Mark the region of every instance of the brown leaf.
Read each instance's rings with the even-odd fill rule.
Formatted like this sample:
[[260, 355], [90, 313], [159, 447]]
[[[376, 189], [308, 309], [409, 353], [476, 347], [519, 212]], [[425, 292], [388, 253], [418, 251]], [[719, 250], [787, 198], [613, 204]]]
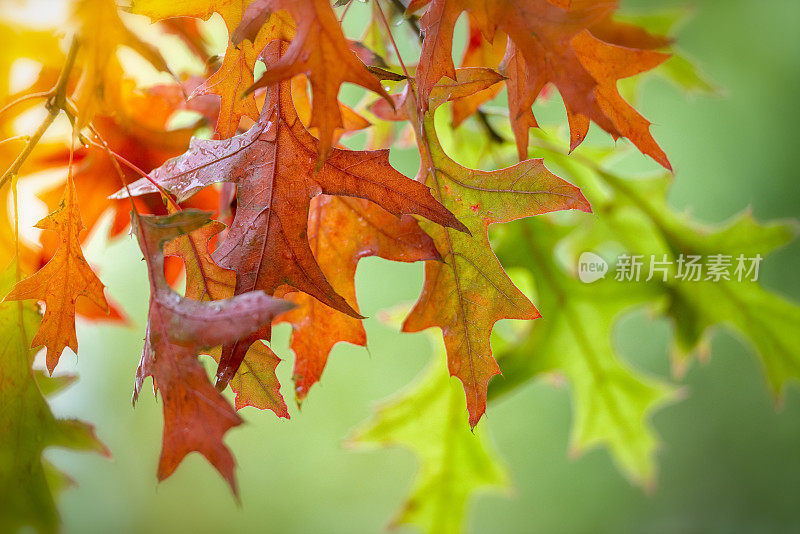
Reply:
[[[209, 251], [209, 242], [226, 227], [221, 223], [215, 221], [187, 234], [176, 238], [165, 245], [165, 256], [179, 256], [184, 261], [186, 272], [186, 297], [195, 300], [222, 300], [233, 297], [236, 283], [236, 273], [232, 270], [220, 267], [213, 259]], [[230, 382], [231, 388], [235, 393], [235, 409], [240, 409], [245, 406], [253, 406], [260, 409], [270, 409], [280, 417], [289, 418], [288, 410], [280, 391], [280, 384], [275, 374], [275, 368], [281, 360], [263, 342], [256, 342], [248, 350], [241, 366]], [[218, 363], [221, 355], [220, 350], [208, 351]]]
[[209, 223], [208, 213], [195, 210], [187, 210], [167, 216], [138, 216], [134, 220], [139, 221], [136, 231], [140, 246], [147, 262], [151, 292], [145, 349], [138, 369], [134, 400], [138, 397], [144, 378], [152, 375], [155, 387], [162, 394], [164, 417], [163, 447], [157, 477], [162, 480], [172, 474], [185, 456], [194, 450], [203, 454], [228, 482], [236, 494], [233, 457], [223, 442], [224, 435], [230, 428], [241, 424], [241, 420], [221, 394], [214, 390], [196, 356], [198, 351], [245, 337], [271, 321], [273, 317], [291, 307], [290, 303], [272, 298], [259, 291], [220, 301], [202, 302], [183, 298], [169, 288], [163, 273], [164, 264], [163, 245]]

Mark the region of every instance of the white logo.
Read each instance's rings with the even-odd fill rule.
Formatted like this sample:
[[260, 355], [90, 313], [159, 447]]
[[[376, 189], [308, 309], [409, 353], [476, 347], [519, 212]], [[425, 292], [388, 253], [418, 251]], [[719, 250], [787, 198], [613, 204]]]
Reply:
[[592, 283], [602, 278], [604, 278], [609, 268], [607, 262], [600, 256], [591, 252], [584, 252], [579, 256], [578, 271], [578, 276], [581, 281], [585, 283]]

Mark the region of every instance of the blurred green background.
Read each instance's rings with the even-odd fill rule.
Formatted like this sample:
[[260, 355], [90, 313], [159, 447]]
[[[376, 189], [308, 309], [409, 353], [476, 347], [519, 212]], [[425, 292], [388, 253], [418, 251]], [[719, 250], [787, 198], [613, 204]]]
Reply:
[[[219, 475], [198, 455], [191, 455], [170, 479], [157, 485], [155, 475], [161, 439], [161, 407], [147, 390], [134, 411], [129, 398], [143, 337], [147, 294], [144, 263], [130, 238], [107, 246], [96, 238], [87, 251], [113, 296], [130, 316], [130, 327], [80, 324], [81, 359], [63, 358], [63, 370], [79, 373], [79, 383], [53, 399], [55, 413], [90, 420], [115, 457], [111, 460], [53, 450], [46, 453], [79, 484], [61, 498], [60, 507], [66, 532], [146, 531], [379, 532], [385, 528], [410, 487], [417, 465], [412, 455], [400, 448], [356, 453], [341, 444], [352, 428], [369, 416], [375, 403], [403, 388], [425, 367], [431, 354], [424, 334], [400, 334], [376, 320], [376, 312], [416, 298], [422, 283], [422, 265], [395, 264], [372, 258], [361, 261], [357, 277], [358, 297], [369, 337], [369, 350], [343, 345], [336, 346], [321, 384], [313, 388], [300, 413], [291, 401], [291, 355], [286, 324], [276, 329], [274, 350], [286, 360], [278, 369], [293, 419], [286, 421], [250, 408], [241, 412], [247, 424], [231, 432], [227, 441], [237, 457], [241, 500], [239, 507]], [[723, 332], [714, 337], [711, 362], [693, 366], [684, 380], [686, 399], [655, 414], [654, 425], [663, 440], [658, 487], [649, 495], [630, 485], [616, 470], [605, 451], [595, 449], [576, 459], [568, 458], [566, 447], [571, 418], [568, 391], [538, 380], [490, 406], [485, 426], [511, 474], [514, 490], [510, 495], [488, 494], [477, 498], [468, 515], [470, 532], [800, 532], [800, 394], [791, 386], [782, 408], [776, 410], [751, 349]], [[800, 172], [797, 167], [800, 79], [800, 3], [795, 0], [691, 0], [695, 15], [678, 31], [678, 44], [725, 93], [720, 97], [688, 97], [658, 78], [645, 83], [640, 110], [655, 124], [653, 132], [677, 169], [671, 201], [706, 222], [721, 221], [749, 206], [760, 220], [800, 216]], [[636, 367], [667, 376], [669, 325], [635, 313], [624, 320], [617, 339], [626, 358]], [[800, 245], [794, 243], [765, 262], [762, 280], [768, 288], [800, 301]], [[623, 1], [629, 9], [689, 5], [685, 2]], [[414, 173], [414, 162], [392, 156], [403, 171]]]

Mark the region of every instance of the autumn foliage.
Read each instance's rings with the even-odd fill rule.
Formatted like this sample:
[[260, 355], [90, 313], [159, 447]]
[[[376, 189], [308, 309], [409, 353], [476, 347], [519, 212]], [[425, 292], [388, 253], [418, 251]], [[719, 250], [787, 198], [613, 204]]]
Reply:
[[[668, 172], [672, 170], [647, 121], [620, 92], [618, 81], [654, 70], [670, 58], [671, 39], [616, 16], [617, 2], [606, 0], [454, 0], [370, 1], [371, 21], [363, 35], [345, 35], [340, 21], [351, 7], [349, 1], [309, 0], [136, 0], [122, 9], [110, 0], [74, 0], [69, 37], [19, 28], [10, 29], [26, 47], [0, 53], [3, 70], [17, 57], [29, 57], [43, 64], [36, 81], [20, 94], [7, 94], [8, 83], [0, 85], [2, 123], [0, 200], [6, 205], [19, 180], [44, 169], [65, 169], [65, 184], [39, 194], [52, 212], [36, 226], [44, 231], [37, 246], [22, 240], [12, 212], [0, 211], [2, 257], [17, 259], [4, 276], [0, 323], [9, 344], [0, 356], [0, 428], [5, 436], [13, 429], [6, 405], [23, 396], [35, 396], [42, 428], [20, 428], [36, 452], [19, 469], [43, 470], [38, 453], [54, 444], [106, 451], [84, 425], [54, 421], [32, 381], [54, 380], [32, 370], [33, 349], [46, 348], [46, 369], [52, 374], [66, 348], [79, 355], [74, 317], [123, 319], [124, 313], [104, 292], [102, 279], [85, 260], [81, 243], [111, 210], [111, 237], [122, 236], [129, 225], [147, 265], [150, 300], [143, 353], [135, 379], [134, 401], [150, 377], [163, 406], [164, 428], [158, 479], [170, 477], [189, 452], [200, 452], [237, 492], [234, 456], [223, 441], [227, 432], [242, 423], [237, 411], [247, 405], [290, 417], [274, 370], [281, 360], [269, 345], [273, 324], [290, 323], [296, 398], [301, 403], [322, 377], [331, 349], [340, 341], [366, 347], [366, 335], [356, 299], [355, 276], [358, 260], [369, 255], [400, 262], [424, 262], [425, 280], [419, 299], [401, 323], [404, 333], [439, 328], [443, 342], [442, 361], [464, 390], [454, 397], [448, 379], [436, 373], [427, 390], [431, 403], [417, 412], [388, 407], [358, 439], [423, 447], [401, 433], [403, 426], [442, 420], [463, 452], [464, 482], [453, 506], [456, 529], [466, 496], [475, 487], [503, 482], [500, 471], [468, 464], [488, 451], [470, 431], [482, 420], [489, 400], [544, 371], [566, 369], [576, 394], [575, 449], [605, 444], [630, 479], [651, 484], [655, 470], [652, 453], [658, 441], [645, 421], [653, 408], [675, 399], [671, 386], [636, 374], [620, 363], [608, 341], [616, 314], [630, 306], [664, 297], [663, 313], [677, 321], [676, 363], [697, 349], [710, 325], [730, 319], [680, 287], [658, 286], [657, 295], [602, 281], [593, 295], [553, 258], [555, 248], [568, 236], [586, 236], [586, 244], [615, 240], [632, 247], [639, 238], [671, 254], [698, 251], [714, 239], [733, 253], [774, 248], [791, 236], [787, 227], [760, 227], [748, 217], [701, 240], [699, 226], [669, 212], [662, 194], [668, 176], [636, 184], [609, 173], [579, 150], [593, 124], [616, 140], [624, 139]], [[515, 147], [499, 170], [470, 169], [449, 156], [438, 134], [437, 109], [450, 108], [451, 130], [500, 148], [508, 131]], [[144, 15], [163, 33], [176, 36], [206, 69], [202, 75], [173, 72], [160, 49], [128, 27], [129, 18]], [[42, 480], [28, 481], [39, 510], [0, 514], [0, 524], [54, 526], [55, 510]], [[163, 75], [164, 82], [142, 88], [127, 76], [116, 52], [124, 45]], [[560, 95], [566, 111], [566, 142], [539, 125], [533, 106]], [[552, 319], [493, 351], [492, 330], [500, 319], [534, 320], [543, 315]], [[212, 56], [197, 23], [217, 13], [230, 36], [222, 57]], [[388, 150], [412, 137], [421, 162], [415, 178], [393, 168]], [[793, 322], [798, 309], [754, 286], [731, 289]], [[774, 362], [798, 352], [776, 344], [761, 351], [776, 391], [798, 368], [774, 368]], [[11, 120], [44, 101], [45, 120], [28, 140], [15, 137]], [[413, 496], [402, 518], [436, 530], [423, 494]], [[536, 300], [512, 282], [503, 265], [529, 268], [536, 283]], [[350, 107], [339, 100], [345, 82], [366, 90], [362, 102]], [[43, 133], [64, 116], [72, 135], [54, 140]], [[366, 130], [364, 150], [346, 149], [342, 136]], [[489, 227], [527, 218], [496, 238], [490, 238]], [[217, 361], [215, 377], [210, 378], [198, 357], [205, 353]], [[0, 501], [9, 483], [28, 475], [4, 472], [0, 481]], [[394, 49], [400, 39], [419, 47], [417, 58]], [[568, 210], [571, 226], [543, 215]], [[453, 48], [462, 41], [466, 49], [458, 66], [454, 63]], [[486, 112], [506, 104], [506, 119]], [[695, 78], [676, 80], [687, 86], [703, 84]], [[436, 477], [421, 489], [435, 492]], [[462, 133], [471, 121], [484, 127]], [[185, 292], [174, 290], [185, 275]], [[44, 303], [41, 317], [32, 301]], [[232, 388], [234, 404], [223, 393]]]

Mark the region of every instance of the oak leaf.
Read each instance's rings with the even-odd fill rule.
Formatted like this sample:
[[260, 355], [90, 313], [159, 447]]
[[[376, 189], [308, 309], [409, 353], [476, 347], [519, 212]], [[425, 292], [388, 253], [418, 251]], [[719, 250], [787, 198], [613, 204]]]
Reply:
[[[583, 142], [591, 120], [615, 137], [627, 137], [643, 152], [665, 167], [671, 168], [666, 156], [649, 133], [650, 123], [621, 98], [616, 87], [617, 80], [652, 69], [670, 56], [651, 50], [631, 49], [603, 42], [589, 32], [592, 26], [608, 18], [616, 8], [616, 1], [572, 0], [566, 10], [562, 1], [555, 5], [547, 0], [527, 0], [520, 2], [505, 0], [486, 2], [475, 0], [432, 0], [420, 23], [425, 34], [422, 53], [417, 75], [421, 97], [421, 111], [427, 109], [428, 98], [434, 85], [444, 76], [454, 79], [455, 73], [452, 57], [453, 34], [455, 23], [461, 13], [466, 10], [487, 39], [492, 40], [499, 30], [508, 36], [509, 41], [504, 62], [504, 71], [508, 78], [510, 116], [516, 139], [520, 160], [527, 157], [528, 129], [536, 124], [531, 107], [547, 84], [552, 83], [559, 89], [567, 110], [573, 149]], [[417, 9], [428, 2], [420, 1], [409, 7]]]
[[[721, 226], [707, 226], [669, 209], [668, 194], [671, 181], [669, 175], [652, 179], [636, 181], [636, 189], [625, 187], [625, 182], [612, 181], [619, 191], [614, 201], [614, 209], [603, 211], [607, 215], [595, 224], [593, 238], [622, 243], [630, 253], [635, 250], [652, 250], [655, 258], [661, 259], [665, 256], [672, 272], [667, 281], [657, 285], [664, 302], [658, 311], [670, 318], [674, 325], [673, 347], [671, 351], [674, 373], [680, 376], [686, 371], [693, 357], [707, 357], [712, 328], [722, 325], [746, 339], [760, 358], [767, 381], [776, 398], [780, 399], [791, 382], [800, 379], [800, 346], [792, 341], [796, 327], [800, 322], [800, 305], [762, 286], [759, 280], [760, 263], [770, 253], [796, 238], [800, 229], [795, 221], [758, 222], [749, 209], [740, 213]], [[680, 264], [691, 261], [693, 256], [705, 258], [705, 270], [697, 280], [686, 274], [692, 269], [684, 267], [683, 280], [677, 277]], [[719, 279], [710, 276], [715, 257], [731, 263]]]
[[[422, 159], [417, 181], [430, 185], [436, 198], [465, 224], [471, 234], [459, 233], [421, 221], [422, 227], [434, 240], [444, 262], [426, 262], [425, 281], [421, 295], [403, 326], [403, 331], [414, 332], [433, 327], [442, 328], [450, 373], [462, 381], [467, 399], [470, 425], [474, 427], [485, 411], [488, 380], [500, 371], [491, 351], [490, 333], [495, 322], [501, 319], [536, 319], [540, 314], [530, 301], [510, 280], [492, 251], [487, 234], [489, 225], [559, 210], [576, 209], [591, 212], [588, 202], [578, 189], [548, 171], [542, 160], [527, 160], [509, 168], [488, 172], [464, 168], [447, 156], [438, 141], [430, 111], [416, 131]], [[413, 104], [409, 98], [406, 105], [409, 114], [414, 112]]]
[[388, 95], [377, 78], [365, 66], [351, 49], [349, 42], [344, 36], [338, 20], [328, 0], [255, 0], [248, 8], [243, 18], [242, 28], [250, 28], [255, 20], [263, 20], [264, 14], [283, 9], [289, 12], [297, 25], [297, 32], [286, 52], [276, 61], [268, 61], [266, 71], [252, 87], [252, 89], [268, 86], [299, 74], [305, 74], [309, 79], [312, 90], [313, 104], [310, 126], [319, 130], [318, 158], [323, 161], [329, 156], [333, 142], [335, 130], [344, 127], [338, 104], [339, 87], [345, 82], [357, 84], [388, 99]]
[[[234, 404], [237, 411], [249, 405], [261, 410], [271, 410], [279, 417], [288, 419], [290, 416], [283, 396], [280, 391], [281, 386], [276, 374], [277, 365], [282, 361], [267, 344], [260, 340], [254, 342], [248, 347], [241, 365], [230, 380], [230, 386], [235, 394]], [[221, 358], [221, 350], [216, 350], [210, 354], [218, 363]]]
[[[461, 69], [472, 67], [476, 68], [483, 67], [496, 68], [501, 62], [504, 56], [506, 45], [505, 35], [497, 33], [491, 43], [485, 40], [475, 21], [470, 21], [468, 41], [461, 62]], [[458, 126], [475, 113], [482, 104], [495, 98], [502, 89], [502, 85], [496, 84], [454, 101], [452, 107], [452, 122], [454, 127]]]
[[[380, 406], [370, 420], [361, 425], [349, 439], [348, 443], [358, 447], [379, 447], [400, 446], [414, 453], [420, 463], [416, 478], [404, 505], [391, 523], [392, 527], [404, 524], [415, 524], [425, 533], [452, 534], [463, 532], [464, 520], [471, 497], [488, 490], [508, 491], [510, 483], [508, 474], [481, 428], [472, 431], [467, 427], [463, 396], [457, 384], [450, 378], [442, 361], [438, 360], [432, 363], [412, 387]], [[439, 339], [433, 357], [444, 359], [444, 350]]]
[[216, 125], [216, 131], [220, 138], [229, 138], [236, 134], [241, 118], [246, 115], [256, 121], [259, 115], [254, 94], [245, 92], [254, 84], [254, 69], [261, 53], [267, 43], [274, 39], [290, 40], [294, 34], [294, 27], [283, 11], [271, 15], [269, 21], [263, 25], [253, 41], [245, 40], [237, 45], [229, 43], [222, 64], [217, 71], [195, 90], [192, 96], [199, 96], [213, 94], [220, 96], [220, 110]]
[[[308, 211], [311, 198], [321, 193], [367, 198], [397, 216], [407, 213], [422, 215], [437, 223], [462, 230], [464, 226], [432, 196], [427, 186], [409, 179], [392, 168], [388, 161], [388, 151], [354, 151], [333, 149], [327, 161], [316, 171], [315, 158], [319, 143], [303, 126], [292, 105], [289, 82], [283, 82], [269, 88], [259, 121], [247, 132], [228, 140], [194, 140], [186, 153], [152, 172], [151, 179], [183, 200], [216, 181], [229, 181], [238, 184], [236, 215], [224, 241], [215, 252], [214, 258], [222, 266], [237, 271], [236, 295], [259, 289], [271, 294], [282, 284], [287, 284], [316, 298], [331, 307], [355, 317], [361, 317], [330, 285], [313, 256], [307, 240]], [[250, 342], [224, 349], [218, 373], [218, 385], [224, 386], [237, 370]], [[154, 193], [156, 189], [149, 180], [143, 179], [118, 195]], [[268, 327], [257, 338], [269, 339]], [[274, 42], [271, 55], [276, 58], [278, 42]]]
[[157, 21], [174, 17], [193, 17], [208, 20], [215, 12], [220, 14], [229, 32], [233, 31], [241, 20], [245, 10], [252, 0], [172, 0], [168, 1], [160, 0], [134, 0], [131, 4], [131, 12], [147, 16], [153, 21]]
[[509, 228], [498, 240], [497, 254], [511, 267], [523, 267], [531, 273], [537, 288], [537, 304], [546, 320], [534, 322], [530, 331], [519, 343], [498, 353], [505, 380], [493, 382], [489, 389], [489, 400], [494, 399], [538, 375], [555, 375], [567, 380], [571, 392], [573, 420], [569, 444], [571, 455], [576, 456], [597, 446], [606, 447], [622, 473], [633, 482], [652, 489], [656, 482], [657, 469], [656, 454], [660, 441], [650, 421], [653, 413], [679, 398], [678, 390], [666, 381], [643, 372], [627, 362], [614, 344], [615, 327], [623, 313], [652, 300], [655, 295], [643, 284], [627, 284], [614, 280], [612, 276], [588, 286], [564, 269], [553, 252], [566, 233], [563, 227], [546, 220], [532, 219]]
[[[39, 327], [41, 317], [32, 302], [0, 302], [0, 337], [2, 344], [0, 351], [0, 367], [2, 374], [0, 381], [0, 496], [0, 530], [7, 532], [18, 532], [25, 526], [31, 526], [42, 532], [56, 532], [58, 519], [53, 493], [69, 485], [70, 479], [41, 455], [49, 447], [61, 447], [73, 450], [91, 451], [110, 456], [109, 451], [96, 437], [91, 426], [81, 421], [56, 418], [50, 409], [45, 396], [69, 384], [68, 377], [50, 377], [33, 371], [32, 365], [36, 352], [30, 348], [29, 336]], [[12, 263], [0, 276], [0, 294], [7, 293], [15, 281], [16, 265]]]
[[[719, 227], [702, 226], [682, 213], [674, 213], [667, 200], [671, 175], [647, 179], [631, 179], [613, 174], [589, 158], [567, 156], [555, 135], [542, 135], [539, 150], [551, 161], [571, 171], [592, 193], [595, 210], [603, 216], [569, 221], [537, 218], [506, 228], [494, 236], [498, 255], [508, 266], [528, 269], [537, 289], [537, 303], [548, 320], [534, 323], [529, 333], [497, 352], [505, 380], [490, 383], [489, 401], [530, 381], [535, 375], [556, 373], [567, 379], [572, 392], [574, 417], [569, 448], [576, 453], [598, 445], [605, 446], [624, 474], [634, 482], [651, 488], [655, 482], [659, 441], [649, 419], [656, 410], [679, 397], [681, 391], [627, 362], [613, 342], [617, 322], [624, 314], [646, 305], [650, 313], [668, 318], [673, 324], [673, 373], [679, 377], [690, 365], [692, 357], [708, 358], [711, 329], [724, 325], [749, 341], [761, 360], [769, 384], [780, 401], [788, 383], [800, 377], [800, 350], [791, 340], [793, 325], [800, 324], [800, 307], [754, 282], [760, 258], [794, 238], [798, 227], [782, 222], [760, 225], [748, 211]], [[576, 273], [563, 265], [577, 265], [581, 254], [588, 250], [615, 250], [631, 256], [646, 250], [669, 271], [664, 279], [659, 273], [649, 280], [620, 277], [594, 281], [590, 286], [576, 279]], [[731, 258], [729, 278], [703, 280], [706, 266], [696, 263], [696, 279], [685, 265], [704, 256], [709, 263], [717, 254]]]
[[[236, 273], [232, 270], [220, 267], [213, 259], [209, 250], [210, 241], [226, 228], [224, 224], [215, 221], [167, 243], [164, 248], [165, 255], [180, 257], [184, 262], [186, 273], [186, 297], [195, 300], [222, 300], [234, 296], [236, 281]], [[230, 382], [231, 388], [235, 394], [235, 406], [237, 410], [249, 405], [260, 409], [270, 409], [280, 417], [289, 418], [288, 410], [280, 390], [280, 384], [274, 371], [281, 360], [267, 345], [260, 341], [253, 344], [247, 352], [241, 366]], [[214, 350], [209, 353], [219, 362], [221, 350]]]
[[123, 70], [116, 54], [119, 47], [126, 46], [132, 49], [159, 71], [170, 72], [169, 67], [156, 47], [144, 41], [127, 27], [120, 18], [117, 6], [113, 0], [78, 0], [73, 5], [72, 18], [74, 23], [79, 29], [79, 45], [77, 63], [81, 68], [81, 74], [73, 96], [77, 110], [77, 127], [82, 128], [90, 122], [97, 111], [113, 112], [115, 95], [121, 90], [120, 81], [123, 77]]
[[[412, 217], [406, 216], [399, 219], [369, 201], [320, 195], [312, 200], [309, 221], [309, 242], [315, 258], [331, 285], [357, 311], [354, 279], [358, 262], [362, 257], [377, 256], [390, 260], [408, 262], [440, 259], [433, 242]], [[311, 386], [319, 380], [331, 350], [336, 343], [344, 342], [366, 346], [366, 333], [361, 321], [334, 309], [304, 293], [297, 293], [289, 296], [298, 306], [277, 320], [292, 323], [291, 346], [296, 356], [293, 376], [298, 402], [305, 398]]]
[[[299, 118], [312, 135], [318, 137], [319, 133], [318, 130], [310, 125], [312, 109], [312, 104], [307, 90], [308, 82], [305, 76], [300, 76], [292, 77], [291, 84], [292, 100]], [[337, 144], [344, 133], [349, 133], [368, 128], [372, 124], [350, 107], [340, 102], [338, 104], [342, 117], [343, 127], [334, 131], [333, 142]]]
[[84, 258], [80, 243], [80, 233], [84, 228], [81, 218], [74, 184], [70, 175], [59, 208], [40, 221], [35, 227], [57, 232], [60, 238], [59, 247], [52, 259], [41, 269], [31, 276], [19, 282], [4, 299], [9, 300], [39, 299], [45, 302], [46, 308], [42, 323], [32, 341], [32, 346], [47, 346], [46, 360], [48, 370], [52, 373], [64, 349], [68, 347], [77, 354], [78, 346], [75, 328], [75, 316], [76, 302], [79, 297], [86, 297], [107, 313], [109, 309], [104, 294], [104, 287]]
[[164, 276], [163, 244], [210, 223], [207, 211], [187, 210], [163, 217], [141, 215], [134, 218], [137, 223], [136, 233], [147, 264], [151, 291], [146, 342], [139, 368], [134, 396], [136, 401], [145, 376], [152, 376], [155, 388], [162, 394], [164, 418], [163, 447], [158, 470], [159, 481], [171, 475], [186, 455], [194, 451], [202, 453], [228, 482], [235, 494], [234, 459], [222, 440], [228, 429], [241, 424], [241, 420], [221, 394], [214, 389], [197, 357], [197, 352], [245, 337], [271, 321], [274, 316], [291, 308], [290, 303], [272, 298], [259, 291], [215, 302], [203, 302], [183, 298], [170, 288]]

